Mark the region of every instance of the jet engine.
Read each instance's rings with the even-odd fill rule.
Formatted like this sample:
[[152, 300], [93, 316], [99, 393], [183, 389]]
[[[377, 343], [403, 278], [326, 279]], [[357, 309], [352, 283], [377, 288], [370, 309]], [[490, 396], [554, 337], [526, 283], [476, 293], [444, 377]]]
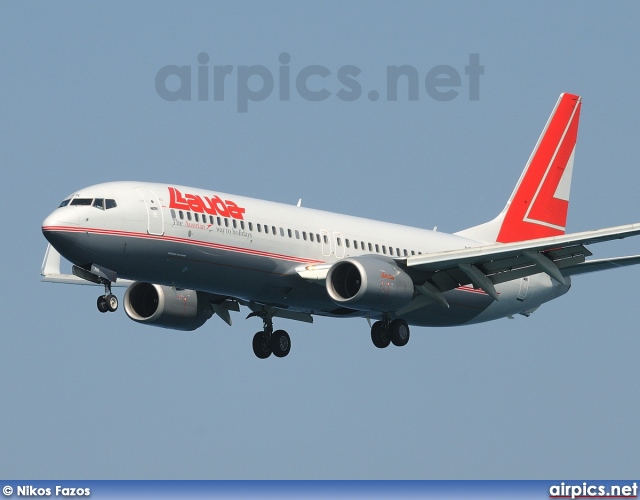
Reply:
[[391, 312], [399, 310], [410, 302], [414, 295], [414, 285], [408, 274], [398, 267], [393, 262], [370, 256], [344, 258], [333, 265], [327, 273], [326, 282], [327, 291], [332, 300], [339, 305], [361, 311]]
[[129, 286], [124, 295], [124, 308], [128, 317], [137, 322], [154, 326], [186, 331], [194, 330], [200, 327], [213, 315], [213, 311], [205, 295], [196, 291], [183, 289], [182, 290], [160, 285], [143, 282], [136, 282]]

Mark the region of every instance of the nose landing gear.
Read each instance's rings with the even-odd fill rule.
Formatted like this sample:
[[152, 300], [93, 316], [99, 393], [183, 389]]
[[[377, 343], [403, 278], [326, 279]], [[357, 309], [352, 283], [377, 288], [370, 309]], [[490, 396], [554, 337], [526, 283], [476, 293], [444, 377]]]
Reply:
[[97, 306], [98, 310], [102, 313], [111, 312], [115, 312], [118, 308], [118, 300], [116, 296], [111, 293], [111, 282], [106, 280], [103, 282], [105, 289], [105, 294], [98, 297], [97, 302]]
[[115, 312], [118, 308], [118, 300], [116, 296], [112, 294], [111, 287], [112, 282], [116, 282], [117, 276], [115, 272], [92, 263], [90, 270], [85, 266], [72, 265], [72, 271], [73, 275], [96, 284], [102, 284], [105, 290], [105, 294], [97, 298], [97, 308], [101, 313], [110, 312]]

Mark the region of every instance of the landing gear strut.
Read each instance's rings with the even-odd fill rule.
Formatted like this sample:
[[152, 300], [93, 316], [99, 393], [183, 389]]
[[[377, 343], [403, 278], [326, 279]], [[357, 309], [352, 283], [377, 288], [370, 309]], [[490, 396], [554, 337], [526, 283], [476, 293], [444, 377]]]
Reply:
[[401, 319], [396, 319], [392, 321], [386, 314], [384, 319], [380, 321], [376, 321], [371, 328], [371, 336], [373, 344], [379, 348], [386, 348], [392, 343], [396, 346], [404, 346], [409, 342], [410, 332], [407, 322]]
[[260, 359], [267, 359], [272, 353], [277, 357], [283, 358], [289, 354], [291, 346], [291, 341], [287, 332], [283, 330], [279, 330], [273, 331], [273, 326], [272, 315], [265, 311], [260, 311], [249, 314], [248, 318], [257, 316], [263, 319], [263, 330], [256, 333], [253, 338], [253, 350], [255, 355]]
[[118, 308], [118, 300], [116, 296], [112, 294], [111, 289], [111, 282], [106, 280], [102, 282], [105, 288], [104, 295], [99, 296], [97, 300], [97, 306], [98, 310], [102, 313], [111, 312], [115, 312]]

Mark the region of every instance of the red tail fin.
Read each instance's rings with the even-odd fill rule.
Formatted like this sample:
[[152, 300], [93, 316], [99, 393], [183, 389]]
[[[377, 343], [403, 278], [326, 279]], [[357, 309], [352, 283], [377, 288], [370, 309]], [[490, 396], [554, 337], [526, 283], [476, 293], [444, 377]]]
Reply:
[[567, 216], [573, 163], [581, 104], [581, 97], [570, 94], [561, 94], [551, 115], [505, 208], [497, 218], [490, 222], [456, 233], [465, 236], [482, 240], [508, 243], [564, 234]]
[[566, 225], [572, 171], [581, 103], [580, 97], [572, 94], [562, 94], [531, 156], [523, 174], [506, 208], [506, 213], [497, 238], [497, 242], [511, 242], [564, 234]]

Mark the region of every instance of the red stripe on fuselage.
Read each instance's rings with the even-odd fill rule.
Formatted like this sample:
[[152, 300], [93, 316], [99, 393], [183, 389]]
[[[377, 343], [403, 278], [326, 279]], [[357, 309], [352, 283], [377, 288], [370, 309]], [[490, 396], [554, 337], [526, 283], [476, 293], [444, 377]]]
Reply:
[[474, 293], [485, 295], [488, 295], [484, 291], [480, 289], [476, 289], [468, 286], [461, 286], [457, 288], [456, 289], [456, 290]]
[[325, 263], [322, 261], [268, 252], [233, 246], [214, 243], [198, 240], [162, 235], [164, 236], [143, 233], [93, 228], [85, 228], [73, 226], [47, 226], [42, 228], [42, 231], [76, 233], [87, 233], [103, 235], [157, 240], [174, 242], [203, 247], [223, 250], [240, 253], [306, 264], [316, 264]]

